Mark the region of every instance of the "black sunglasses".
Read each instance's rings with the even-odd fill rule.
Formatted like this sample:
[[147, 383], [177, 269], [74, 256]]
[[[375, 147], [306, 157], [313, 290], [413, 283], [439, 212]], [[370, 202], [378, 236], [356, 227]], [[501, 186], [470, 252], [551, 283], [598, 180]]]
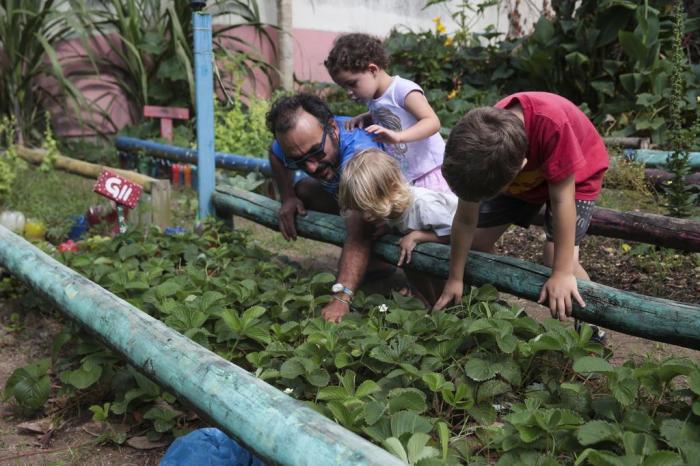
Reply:
[[330, 125], [325, 125], [323, 129], [322, 137], [320, 142], [318, 146], [312, 148], [304, 155], [301, 158], [293, 160], [286, 158], [284, 163], [286, 168], [294, 170], [303, 169], [304, 165], [307, 160], [312, 159], [317, 161], [324, 157], [326, 154], [324, 150], [326, 137]]

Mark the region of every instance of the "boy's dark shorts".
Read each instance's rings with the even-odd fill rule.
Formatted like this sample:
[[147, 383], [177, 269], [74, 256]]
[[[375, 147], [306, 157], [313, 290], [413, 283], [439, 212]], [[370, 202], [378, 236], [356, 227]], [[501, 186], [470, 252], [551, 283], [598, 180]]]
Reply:
[[[524, 228], [528, 228], [544, 203], [530, 203], [510, 196], [500, 195], [492, 199], [480, 202], [478, 228], [486, 228], [509, 224], [515, 224]], [[576, 200], [576, 218], [575, 245], [579, 245], [590, 224], [595, 200]], [[554, 233], [553, 220], [549, 201], [547, 201], [544, 219], [544, 225], [547, 241], [553, 241]]]

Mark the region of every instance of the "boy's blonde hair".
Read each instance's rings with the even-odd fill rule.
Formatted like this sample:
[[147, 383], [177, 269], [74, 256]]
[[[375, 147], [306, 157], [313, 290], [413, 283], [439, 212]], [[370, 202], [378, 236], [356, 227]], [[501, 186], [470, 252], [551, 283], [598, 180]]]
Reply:
[[357, 210], [369, 214], [375, 218], [394, 218], [402, 214], [411, 205], [411, 194], [408, 183], [402, 174], [397, 161], [384, 152], [378, 149], [366, 149], [356, 154], [343, 168], [339, 188], [338, 200], [341, 210]]

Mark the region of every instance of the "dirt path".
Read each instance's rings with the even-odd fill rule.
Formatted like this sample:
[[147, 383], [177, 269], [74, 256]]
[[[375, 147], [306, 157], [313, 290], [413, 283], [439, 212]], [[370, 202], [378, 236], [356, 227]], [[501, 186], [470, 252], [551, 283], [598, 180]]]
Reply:
[[[11, 402], [0, 403], [0, 465], [35, 466], [66, 466], [114, 466], [131, 465], [148, 466], [157, 464], [164, 452], [164, 448], [142, 451], [128, 447], [102, 446], [95, 443], [96, 437], [87, 432], [95, 433], [97, 426], [91, 422], [91, 413], [86, 411], [76, 415], [60, 409], [60, 399], [50, 399], [45, 410], [30, 418], [15, 415]], [[40, 358], [50, 357], [53, 339], [61, 330], [62, 324], [58, 319], [31, 311], [22, 317], [22, 329], [15, 329], [10, 320], [11, 314], [23, 312], [17, 306], [0, 300], [0, 387], [4, 389], [5, 383], [14, 370]], [[35, 432], [22, 428], [25, 424], [43, 432]], [[51, 424], [59, 428], [49, 432]]]

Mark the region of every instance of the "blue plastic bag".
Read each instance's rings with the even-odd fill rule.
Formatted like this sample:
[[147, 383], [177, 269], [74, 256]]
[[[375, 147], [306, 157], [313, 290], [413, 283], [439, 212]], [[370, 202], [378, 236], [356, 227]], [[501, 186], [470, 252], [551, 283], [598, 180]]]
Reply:
[[220, 430], [215, 428], [201, 428], [177, 439], [172, 443], [161, 460], [158, 466], [266, 466], [263, 462]]

